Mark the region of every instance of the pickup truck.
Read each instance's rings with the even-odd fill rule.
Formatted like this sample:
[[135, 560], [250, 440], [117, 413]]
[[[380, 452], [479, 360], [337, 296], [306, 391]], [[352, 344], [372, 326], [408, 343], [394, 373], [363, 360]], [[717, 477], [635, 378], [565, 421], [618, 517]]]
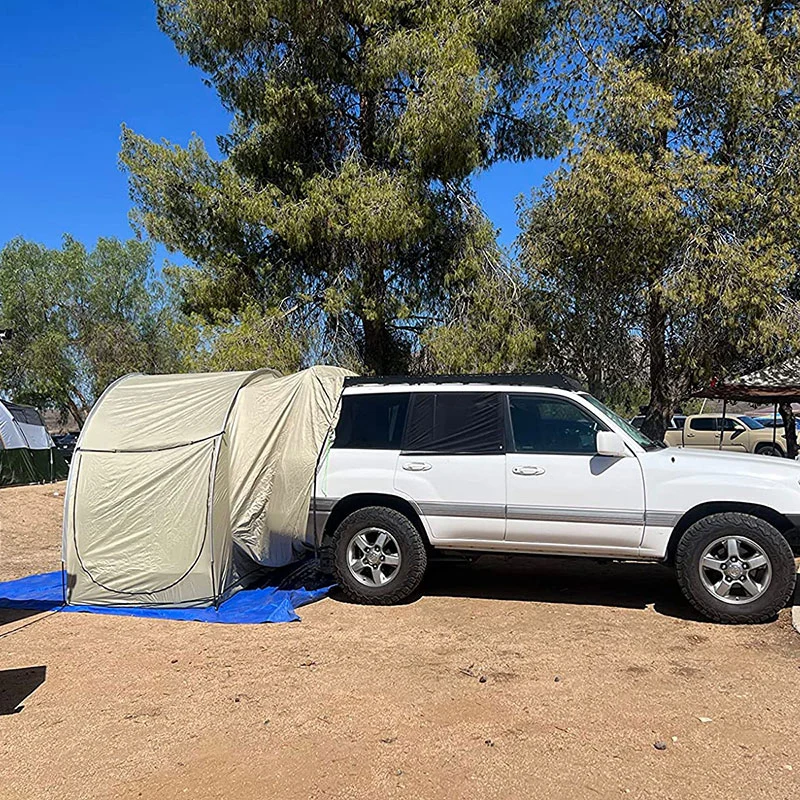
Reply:
[[681, 429], [667, 429], [664, 438], [665, 443], [674, 447], [694, 447], [781, 457], [786, 456], [786, 446], [785, 435], [782, 428], [768, 428], [754, 418], [739, 414], [726, 415], [724, 419], [720, 413], [689, 415]]

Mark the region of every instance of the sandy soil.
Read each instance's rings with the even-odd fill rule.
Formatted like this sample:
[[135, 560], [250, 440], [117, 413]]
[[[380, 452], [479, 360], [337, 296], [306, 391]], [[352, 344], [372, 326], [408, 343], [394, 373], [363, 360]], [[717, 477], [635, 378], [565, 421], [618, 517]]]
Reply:
[[[330, 598], [302, 610], [302, 624], [229, 626], [72, 614], [28, 615], [0, 610], [0, 690], [24, 678], [10, 671], [37, 666], [40, 684], [17, 713], [0, 716], [0, 798], [15, 798], [303, 798], [705, 798], [795, 798], [800, 787], [800, 637], [790, 629], [786, 610], [774, 624], [727, 628], [698, 620], [681, 597], [668, 571], [656, 566], [600, 565], [577, 560], [492, 558], [471, 567], [438, 566], [418, 601], [396, 608], [358, 607]], [[0, 491], [0, 579], [58, 567], [61, 501], [48, 486]]]

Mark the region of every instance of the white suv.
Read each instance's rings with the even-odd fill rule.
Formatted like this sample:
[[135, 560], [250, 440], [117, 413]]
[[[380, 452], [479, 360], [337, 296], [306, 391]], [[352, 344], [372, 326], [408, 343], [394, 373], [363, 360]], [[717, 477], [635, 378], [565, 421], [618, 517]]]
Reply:
[[364, 603], [387, 604], [402, 601], [418, 588], [433, 550], [570, 555], [674, 564], [682, 591], [701, 613], [719, 622], [758, 622], [772, 617], [786, 604], [795, 582], [794, 556], [789, 541], [800, 521], [800, 465], [792, 462], [708, 451], [677, 450], [652, 441], [564, 376], [555, 375], [352, 379], [346, 380], [339, 421], [332, 444], [320, 461], [312, 507], [313, 524], [321, 537], [324, 559], [349, 597]]

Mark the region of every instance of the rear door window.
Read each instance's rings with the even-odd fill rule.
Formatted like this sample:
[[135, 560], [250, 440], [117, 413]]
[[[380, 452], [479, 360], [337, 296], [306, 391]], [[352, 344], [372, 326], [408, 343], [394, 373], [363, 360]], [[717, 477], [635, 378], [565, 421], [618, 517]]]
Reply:
[[713, 431], [717, 430], [716, 419], [712, 418], [695, 417], [690, 420], [690, 429], [698, 431]]
[[409, 393], [376, 393], [364, 394], [343, 395], [339, 421], [336, 428], [333, 447], [347, 449], [377, 449], [400, 450], [409, 402]]
[[402, 449], [407, 452], [466, 454], [496, 454], [504, 452], [504, 426], [502, 396], [499, 392], [420, 392], [412, 394], [407, 429]]

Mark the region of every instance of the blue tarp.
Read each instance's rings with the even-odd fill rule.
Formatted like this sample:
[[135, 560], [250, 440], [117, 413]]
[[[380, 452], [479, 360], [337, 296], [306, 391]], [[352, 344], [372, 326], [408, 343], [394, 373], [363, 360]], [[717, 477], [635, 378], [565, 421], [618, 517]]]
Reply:
[[[330, 586], [319, 587], [318, 583], [308, 578], [308, 570], [302, 568], [288, 575], [282, 570], [279, 582], [239, 591], [216, 608], [179, 609], [136, 607], [96, 607], [73, 605], [63, 606], [62, 571], [29, 576], [21, 579], [0, 583], [0, 608], [20, 609], [42, 611], [59, 609], [65, 612], [80, 612], [219, 623], [255, 623], [296, 621], [300, 619], [295, 610], [304, 605], [320, 599], [328, 593]], [[305, 589], [304, 582], [318, 587]], [[296, 573], [297, 580], [291, 580]]]

